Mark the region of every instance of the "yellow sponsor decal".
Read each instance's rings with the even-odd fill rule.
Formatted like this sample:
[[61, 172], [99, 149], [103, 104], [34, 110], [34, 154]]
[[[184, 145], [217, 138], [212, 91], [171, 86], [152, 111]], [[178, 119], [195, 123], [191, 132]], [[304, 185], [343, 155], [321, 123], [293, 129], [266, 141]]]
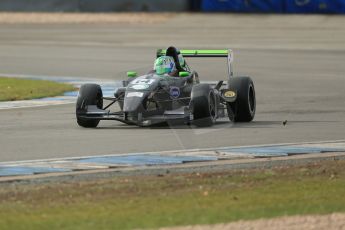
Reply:
[[236, 95], [237, 94], [233, 91], [227, 91], [224, 93], [224, 97], [231, 98], [231, 97], [235, 97]]

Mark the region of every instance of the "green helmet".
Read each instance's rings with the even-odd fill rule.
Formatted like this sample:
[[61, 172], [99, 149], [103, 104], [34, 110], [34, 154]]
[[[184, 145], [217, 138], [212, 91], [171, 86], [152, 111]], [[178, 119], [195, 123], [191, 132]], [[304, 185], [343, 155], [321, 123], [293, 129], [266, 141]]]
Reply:
[[168, 56], [161, 56], [156, 59], [154, 65], [154, 70], [155, 70], [157, 74], [161, 75], [163, 74], [167, 74], [176, 70], [175, 62], [174, 61], [172, 57]]

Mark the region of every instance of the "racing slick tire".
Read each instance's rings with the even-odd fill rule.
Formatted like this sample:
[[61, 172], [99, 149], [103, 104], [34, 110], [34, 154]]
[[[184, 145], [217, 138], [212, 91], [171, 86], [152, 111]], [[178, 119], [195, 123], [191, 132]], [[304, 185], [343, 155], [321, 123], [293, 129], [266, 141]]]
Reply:
[[229, 89], [237, 93], [237, 98], [235, 102], [227, 103], [227, 109], [228, 115], [230, 120], [234, 122], [249, 122], [253, 120], [255, 115], [256, 107], [256, 103], [255, 90], [253, 82], [250, 77], [234, 77], [229, 79]]
[[213, 89], [207, 84], [198, 84], [194, 86], [193, 87], [191, 93], [191, 104], [192, 108], [191, 108], [193, 116], [193, 124], [200, 127], [212, 126], [215, 123], [217, 114], [217, 102], [215, 94]]
[[100, 109], [104, 108], [103, 107], [103, 101], [102, 97], [103, 97], [102, 91], [100, 86], [96, 84], [85, 84], [81, 86], [77, 100], [76, 107], [76, 116], [78, 125], [87, 128], [92, 128], [97, 127], [98, 123], [99, 125], [100, 120], [96, 119], [92, 119], [82, 118], [79, 116], [85, 114], [88, 105], [95, 105]]

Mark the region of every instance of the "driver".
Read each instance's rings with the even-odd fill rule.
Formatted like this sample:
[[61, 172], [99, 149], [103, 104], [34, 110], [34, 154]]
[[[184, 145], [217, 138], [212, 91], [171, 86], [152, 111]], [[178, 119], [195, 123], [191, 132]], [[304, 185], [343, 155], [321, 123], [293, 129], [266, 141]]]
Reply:
[[178, 70], [176, 69], [176, 65], [173, 58], [169, 56], [161, 56], [156, 59], [154, 65], [154, 72], [155, 70], [156, 74], [161, 75], [167, 74], [171, 76], [178, 76]]
[[171, 46], [167, 48], [166, 52], [166, 56], [170, 56], [174, 59], [177, 71], [188, 71], [189, 73], [189, 69], [187, 64], [182, 54], [178, 48]]

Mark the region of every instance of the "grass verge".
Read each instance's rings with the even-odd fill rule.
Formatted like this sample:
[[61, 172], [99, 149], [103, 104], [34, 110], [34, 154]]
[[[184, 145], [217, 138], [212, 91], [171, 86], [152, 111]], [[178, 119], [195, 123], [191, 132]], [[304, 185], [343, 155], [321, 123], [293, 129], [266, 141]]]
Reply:
[[5, 101], [24, 100], [41, 98], [61, 95], [65, 92], [75, 90], [73, 86], [68, 84], [60, 83], [51, 81], [26, 79], [12, 78], [0, 77], [0, 101]]
[[285, 215], [312, 214], [322, 214], [345, 211], [345, 161], [335, 161], [305, 166], [298, 166], [260, 170], [231, 171], [219, 173], [170, 174], [156, 176], [122, 177], [92, 181], [33, 184], [0, 184], [0, 223], [1, 229], [121, 229], [156, 228], [166, 226], [204, 224], [210, 224], [235, 221], [241, 219], [252, 219], [274, 217]]

